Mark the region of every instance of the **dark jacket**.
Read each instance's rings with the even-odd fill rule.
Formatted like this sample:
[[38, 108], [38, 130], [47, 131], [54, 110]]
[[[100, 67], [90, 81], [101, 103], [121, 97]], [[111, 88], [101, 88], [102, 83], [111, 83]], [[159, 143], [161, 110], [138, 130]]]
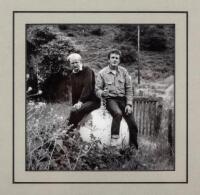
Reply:
[[95, 94], [95, 75], [93, 70], [86, 66], [84, 67], [83, 65], [83, 70], [77, 73], [71, 73], [71, 77], [72, 93], [72, 104], [74, 104], [78, 102], [79, 101], [83, 102], [83, 103], [87, 101], [100, 101], [100, 100]]

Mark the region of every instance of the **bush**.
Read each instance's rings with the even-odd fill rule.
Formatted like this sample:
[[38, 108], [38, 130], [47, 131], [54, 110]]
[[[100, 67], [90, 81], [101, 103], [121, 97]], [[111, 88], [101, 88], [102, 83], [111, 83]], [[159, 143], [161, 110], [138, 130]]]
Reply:
[[98, 28], [97, 28], [93, 30], [90, 32], [92, 35], [101, 36], [105, 33], [103, 31], [100, 27]]
[[26, 128], [27, 134], [26, 146], [27, 150], [26, 157], [26, 170], [28, 171], [33, 170], [37, 171], [42, 170], [70, 170], [68, 171], [77, 170], [125, 170], [129, 168], [128, 166], [123, 166], [131, 160], [131, 170], [137, 169], [137, 167], [142, 167], [137, 162], [132, 159], [136, 152], [134, 149], [130, 149], [125, 148], [120, 150], [116, 150], [116, 148], [108, 147], [99, 148], [98, 146], [100, 142], [91, 135], [91, 142], [87, 143], [82, 140], [78, 131], [77, 130], [69, 131], [69, 128], [66, 124], [66, 113], [62, 113], [60, 109], [63, 108], [69, 111], [66, 105], [60, 104], [48, 104], [40, 102], [36, 103], [30, 101], [27, 106], [27, 124]]
[[66, 34], [70, 37], [74, 37], [76, 36], [72, 33], [71, 33]]
[[129, 64], [134, 62], [137, 61], [137, 52], [133, 46], [127, 46], [129, 45], [125, 46], [127, 45], [122, 45], [121, 47], [120, 45], [120, 50], [122, 53], [121, 62], [126, 64], [127, 63]]
[[137, 43], [137, 25], [125, 24], [121, 25], [118, 25], [119, 31], [115, 34], [114, 41], [116, 41], [120, 43], [125, 42], [129, 43], [130, 44], [136, 45]]
[[27, 33], [26, 31], [27, 35], [27, 40], [28, 42], [33, 44], [36, 48], [51, 41], [56, 38], [56, 35], [52, 32], [52, 28], [48, 27], [50, 26], [44, 25], [27, 25], [27, 29], [26, 27]]
[[64, 31], [68, 29], [69, 28], [68, 24], [58, 24], [58, 27], [59, 29]]
[[137, 152], [134, 148], [126, 148], [118, 149], [114, 147], [98, 147], [100, 142], [91, 135], [91, 142], [89, 143], [84, 142], [81, 138], [78, 130], [70, 131], [68, 126], [66, 124], [66, 119], [69, 114], [70, 107], [66, 103], [58, 104], [48, 104], [41, 102], [36, 103], [31, 101], [27, 103], [26, 118], [26, 170], [29, 171], [60, 170], [64, 171], [85, 170], [89, 171], [94, 170], [104, 170], [106, 171], [113, 170], [117, 171], [122, 170], [173, 170], [174, 157], [170, 155], [170, 149], [165, 138], [162, 133], [158, 138], [143, 137], [141, 136], [138, 137], [139, 149]]
[[167, 37], [166, 37], [164, 32], [164, 28], [161, 28], [161, 26], [158, 27], [155, 25], [151, 26], [145, 27], [147, 26], [145, 26], [141, 28], [141, 38], [140, 42], [141, 44], [141, 48], [145, 50], [156, 51], [164, 51], [167, 47]]
[[[37, 75], [39, 89], [46, 90], [43, 94], [46, 99], [48, 96], [48, 101], [52, 100], [56, 101], [56, 96], [60, 94], [55, 94], [60, 86], [63, 82], [63, 72], [65, 72], [65, 75], [69, 74], [69, 68], [66, 62], [65, 56], [72, 52], [79, 52], [79, 51], [70, 38], [66, 37], [64, 33], [58, 32], [56, 27], [49, 25], [29, 25], [27, 29], [27, 56], [28, 60], [27, 65], [27, 74], [32, 74]], [[48, 86], [49, 90], [44, 86], [51, 80], [51, 83], [56, 83], [57, 85]], [[62, 91], [62, 95], [67, 91]], [[56, 78], [56, 80], [52, 80], [52, 78]], [[34, 71], [30, 72], [31, 68]], [[51, 93], [50, 91], [55, 92]], [[56, 73], [56, 77], [54, 76]], [[66, 84], [69, 85], [69, 83]]]
[[[166, 49], [167, 47], [167, 36], [165, 33], [165, 29], [163, 25], [140, 25], [140, 41], [141, 49], [145, 50], [156, 51], [162, 51]], [[130, 44], [135, 46], [136, 47], [137, 47], [138, 39], [138, 34], [137, 25], [133, 25], [129, 24], [127, 25], [120, 25], [118, 26], [119, 30], [116, 34], [114, 40], [120, 43], [124, 42], [130, 45]]]

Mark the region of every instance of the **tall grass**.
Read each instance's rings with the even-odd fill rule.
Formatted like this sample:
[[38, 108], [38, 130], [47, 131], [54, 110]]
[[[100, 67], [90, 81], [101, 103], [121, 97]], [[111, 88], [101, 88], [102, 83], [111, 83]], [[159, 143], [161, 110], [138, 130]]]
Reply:
[[77, 170], [127, 170], [173, 170], [173, 158], [170, 154], [170, 148], [167, 143], [166, 137], [161, 134], [159, 138], [145, 137], [138, 137], [139, 145], [139, 149], [138, 151], [133, 148], [126, 147], [119, 149], [109, 146], [103, 146], [99, 147], [100, 141], [95, 139], [95, 137], [91, 136], [92, 140], [89, 144], [85, 142], [81, 139], [79, 132], [75, 130], [71, 132], [66, 124], [70, 106], [65, 103], [59, 104], [52, 104], [29, 102], [27, 105], [26, 148], [26, 170], [38, 171], [57, 170], [64, 170], [68, 171]]

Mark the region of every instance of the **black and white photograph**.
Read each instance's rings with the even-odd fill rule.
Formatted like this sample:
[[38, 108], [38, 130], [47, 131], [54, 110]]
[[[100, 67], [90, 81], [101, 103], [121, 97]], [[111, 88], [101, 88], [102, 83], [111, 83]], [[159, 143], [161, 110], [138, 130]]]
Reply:
[[77, 195], [100, 194], [135, 194], [139, 195], [148, 194], [199, 194], [199, 169], [200, 159], [198, 153], [200, 142], [198, 119], [200, 113], [199, 104], [199, 68], [198, 64], [199, 48], [199, 19], [198, 3], [194, 1], [189, 2], [177, 0], [161, 2], [157, 0], [149, 1], [96, 1], [80, 0], [69, 1], [59, 0], [55, 2], [45, 1], [20, 1], [6, 0], [1, 7], [1, 35], [0, 46], [1, 56], [0, 77], [1, 93], [0, 97], [1, 119], [0, 127], [1, 131], [0, 142], [1, 163], [0, 168], [0, 194], [40, 195], [63, 194]]
[[25, 161], [26, 171], [148, 171], [175, 171], [176, 142], [175, 135], [175, 48], [175, 33], [176, 25], [163, 23], [157, 24], [123, 23], [95, 24], [69, 24], [65, 23], [39, 24], [25, 24], [25, 50], [26, 54], [25, 81]]

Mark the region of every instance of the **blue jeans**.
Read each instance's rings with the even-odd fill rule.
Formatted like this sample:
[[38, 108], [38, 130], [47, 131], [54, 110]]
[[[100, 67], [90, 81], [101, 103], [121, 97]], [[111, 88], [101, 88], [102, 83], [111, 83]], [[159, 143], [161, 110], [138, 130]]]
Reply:
[[137, 139], [138, 129], [134, 119], [134, 115], [133, 113], [126, 115], [125, 111], [126, 103], [126, 99], [124, 98], [119, 97], [117, 98], [108, 98], [106, 101], [106, 107], [108, 111], [109, 111], [113, 118], [111, 128], [111, 135], [119, 135], [120, 124], [123, 116], [127, 123], [128, 124], [130, 137], [130, 145], [134, 144], [136, 148], [138, 148], [138, 144]]

